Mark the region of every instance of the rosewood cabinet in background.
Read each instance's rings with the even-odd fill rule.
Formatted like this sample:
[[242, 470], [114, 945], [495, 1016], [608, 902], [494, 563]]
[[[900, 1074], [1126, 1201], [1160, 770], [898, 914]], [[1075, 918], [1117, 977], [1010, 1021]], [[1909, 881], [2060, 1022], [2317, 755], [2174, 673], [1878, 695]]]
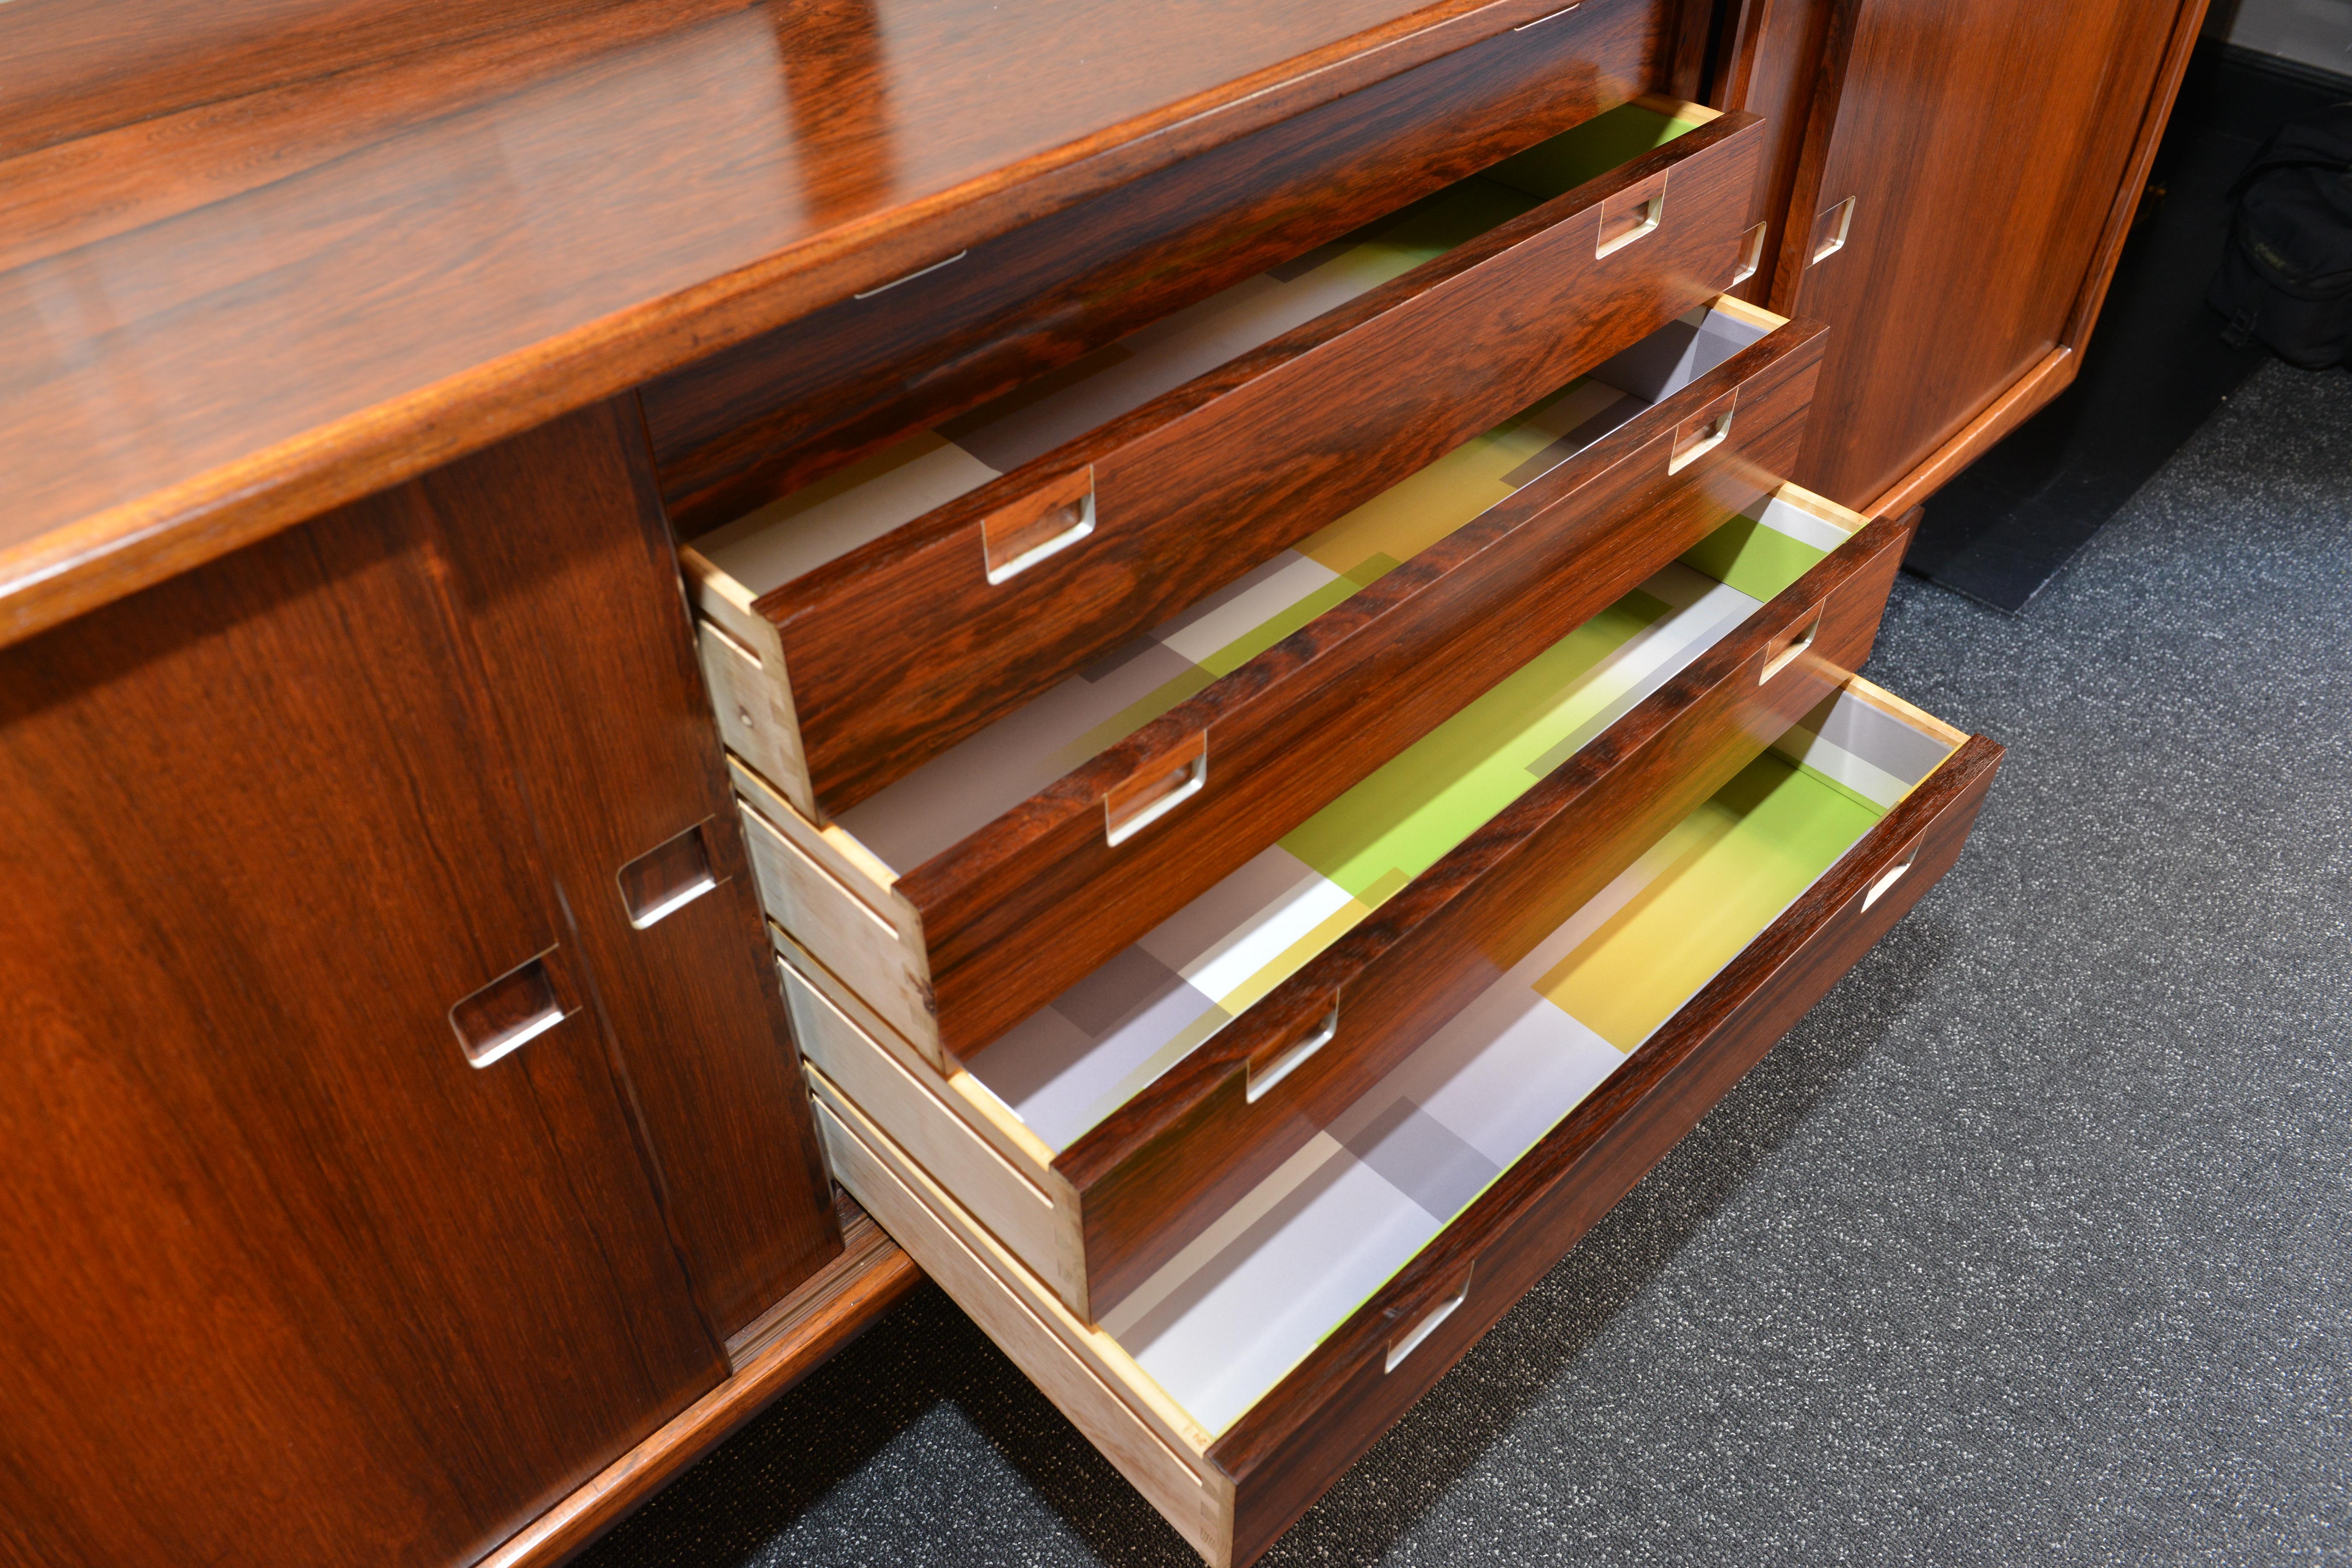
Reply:
[[[229, 1562], [368, 1568], [472, 1562], [730, 1373], [729, 1342], [839, 1246], [723, 782], [632, 405], [592, 408], [0, 651], [0, 1136], [7, 1175], [0, 1247], [0, 1560], [62, 1568], [166, 1568]], [[678, 835], [709, 827], [710, 878], [698, 878], [690, 838], [621, 879], [621, 868]], [[504, 992], [451, 1011], [505, 975]]]
[[[1862, 509], [1899, 513], [2065, 381], [2102, 292], [2201, 1], [1330, 0], [1318, 6], [534, 0], [520, 5], [161, 6], [131, 0], [17, 0], [1, 10], [0, 361], [0, 1563], [130, 1568], [216, 1563], [548, 1568], [650, 1492], [913, 1282], [916, 1266], [826, 1185], [811, 1115], [824, 1116], [841, 1178], [1213, 1560], [1246, 1562], [1279, 1534], [1953, 860], [1999, 753], [1881, 692], [1868, 700], [1955, 763], [1745, 950], [1633, 1077], [1577, 1114], [1221, 1436], [1190, 1420], [982, 1232], [979, 1197], [1039, 1235], [1055, 1196], [992, 1143], [985, 1096], [911, 1076], [853, 986], [938, 937], [821, 824], [761, 844], [783, 914], [762, 921], [720, 736], [792, 740], [822, 668], [697, 570], [721, 727], [702, 690], [669, 523], [694, 537], [1323, 247], [1633, 99], [1676, 123], [1541, 223], [1554, 266], [1607, 260], [1650, 316], [1498, 287], [1465, 310], [1441, 387], [1422, 348], [1348, 363], [1402, 408], [1454, 396], [1460, 428], [1383, 460], [1377, 426], [1307, 420], [1304, 376], [1252, 416], [1319, 437], [1326, 470], [1419, 464], [1696, 306], [1783, 338], [1634, 415], [1527, 496], [1636, 581], [1677, 558], [1654, 521], [1793, 476]], [[1710, 672], [1605, 746], [1610, 810], [1687, 810], [1729, 734], [1863, 659], [1906, 530], [1802, 498], [1837, 566], [1707, 655]], [[1232, 1056], [1176, 1087], [1260, 1105], [1245, 1152], [1277, 1160], [1274, 1117], [1376, 1061], [1356, 1019], [1409, 1019], [1535, 879], [1453, 903], [1454, 865], [1420, 879], [1430, 944], [1371, 949], [1349, 1011], [1262, 1012], [1271, 1101]], [[1160, 395], [1219, 399], [1308, 351], [1258, 346]], [[1503, 352], [1558, 347], [1512, 313], [1535, 298], [1592, 339], [1507, 382]], [[1171, 1111], [1088, 1150], [1110, 1175], [1154, 1169]], [[946, 647], [970, 627], [875, 595], [893, 636]], [[1565, 830], [1528, 860], [1550, 897], [1597, 864]], [[1237, 550], [1170, 569], [1188, 603], [1263, 563]], [[1082, 792], [1055, 828], [1108, 852], [1110, 802]], [[1431, 594], [1413, 637], [1471, 637], [1470, 602]], [[1723, 300], [1748, 226], [1764, 226], [1747, 295], [1798, 324]], [[1175, 482], [1281, 466], [1227, 442]], [[984, 519], [948, 517], [978, 536], [957, 570], [993, 587]], [[1178, 1182], [1127, 1212], [1205, 1217]], [[1320, 700], [1373, 663], [1307, 662]], [[881, 994], [937, 1018], [930, 973]], [[803, 1084], [778, 984], [792, 984], [811, 1068]]]
[[1822, 320], [1832, 327], [1799, 483], [1870, 514], [1898, 513], [1927, 495], [2067, 384], [2098, 311], [2205, 5], [2199, 0], [1730, 0], [1719, 25], [1716, 100], [1764, 115], [1774, 130], [1749, 216], [1769, 227], [1762, 268], [1743, 292], [1777, 312]]

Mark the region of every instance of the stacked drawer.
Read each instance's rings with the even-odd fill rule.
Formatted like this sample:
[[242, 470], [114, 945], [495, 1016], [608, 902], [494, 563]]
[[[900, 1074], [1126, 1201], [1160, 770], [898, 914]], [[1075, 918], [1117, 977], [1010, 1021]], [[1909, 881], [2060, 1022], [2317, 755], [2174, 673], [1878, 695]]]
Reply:
[[1779, 483], [1801, 441], [1823, 334], [1727, 298], [1751, 242], [1735, 228], [1758, 153], [1752, 121], [1647, 100], [1611, 111], [715, 531], [684, 551], [710, 686], [819, 1122], [838, 1178], [1212, 1563], [1252, 1560], [1643, 1173], [1954, 858], [2000, 754], [1857, 679], [1906, 536]]

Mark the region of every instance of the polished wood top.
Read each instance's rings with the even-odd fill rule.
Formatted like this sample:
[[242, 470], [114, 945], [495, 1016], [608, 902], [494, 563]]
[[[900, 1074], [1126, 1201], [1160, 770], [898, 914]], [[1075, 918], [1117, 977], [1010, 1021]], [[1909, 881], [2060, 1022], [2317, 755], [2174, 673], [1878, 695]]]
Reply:
[[1135, 5], [1109, 0], [16, 0], [0, 6], [0, 607], [1, 644], [848, 295], [904, 276], [1027, 219], [1559, 7], [1559, 0], [1320, 0], [1309, 6], [1217, 0]]

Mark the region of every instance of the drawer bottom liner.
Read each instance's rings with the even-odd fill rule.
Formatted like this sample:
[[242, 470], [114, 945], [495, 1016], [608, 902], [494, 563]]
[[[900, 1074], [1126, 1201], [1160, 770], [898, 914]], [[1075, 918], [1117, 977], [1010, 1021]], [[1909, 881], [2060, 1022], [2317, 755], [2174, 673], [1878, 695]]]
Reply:
[[1363, 919], [1467, 836], [1730, 632], [1845, 537], [1834, 527], [1784, 501], [1761, 508], [1761, 521], [1735, 520], [1618, 605], [1601, 612], [1038, 1013], [966, 1059], [965, 1065], [1049, 1147], [1063, 1149]]
[[1951, 752], [1951, 743], [1841, 689], [1696, 811], [1201, 1237], [1118, 1305], [1100, 1325], [1202, 1430], [1223, 1432], [1528, 1148], [1536, 1143]]

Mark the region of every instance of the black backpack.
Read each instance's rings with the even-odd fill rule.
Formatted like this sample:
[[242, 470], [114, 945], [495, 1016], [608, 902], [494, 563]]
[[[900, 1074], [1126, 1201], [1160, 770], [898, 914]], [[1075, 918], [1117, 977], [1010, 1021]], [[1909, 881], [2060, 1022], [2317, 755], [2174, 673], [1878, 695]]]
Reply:
[[2352, 101], [2281, 128], [2228, 193], [2237, 209], [2222, 268], [2208, 294], [2209, 304], [2230, 319], [2223, 337], [2236, 346], [2257, 336], [2284, 360], [2309, 369], [2329, 368], [2352, 357]]

